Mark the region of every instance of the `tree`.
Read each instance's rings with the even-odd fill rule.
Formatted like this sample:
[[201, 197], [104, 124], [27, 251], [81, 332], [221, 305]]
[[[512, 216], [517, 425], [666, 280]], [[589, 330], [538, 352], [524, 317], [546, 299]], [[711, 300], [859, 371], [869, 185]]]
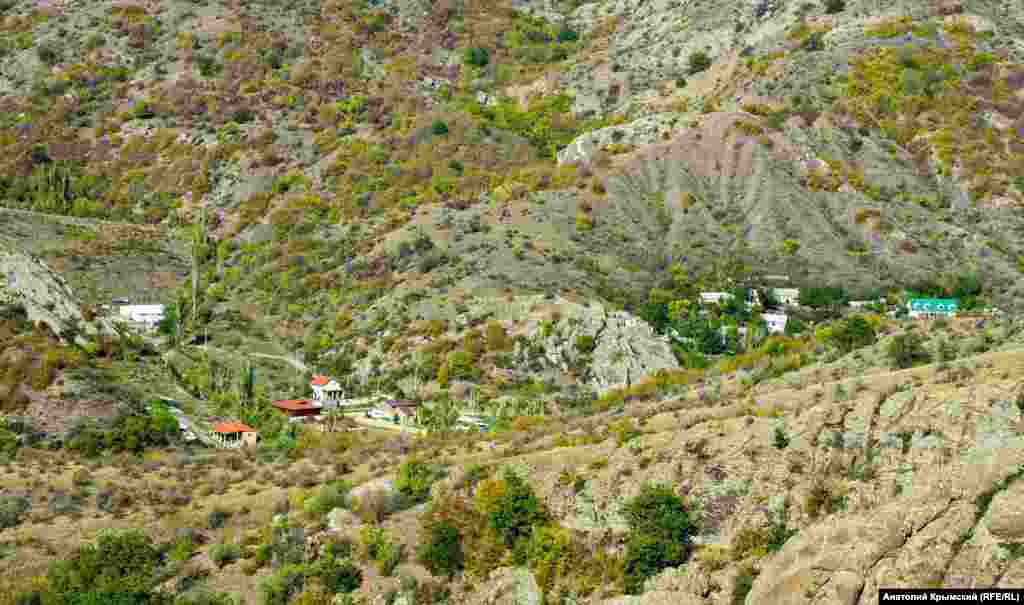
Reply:
[[711, 64], [711, 60], [705, 52], [701, 51], [695, 51], [688, 56], [688, 74], [693, 75], [702, 72], [709, 68]]
[[896, 368], [904, 369], [931, 362], [931, 355], [923, 345], [923, 337], [915, 332], [896, 335], [889, 344], [886, 352], [889, 359]]
[[844, 11], [846, 7], [846, 3], [845, 0], [825, 0], [824, 4], [825, 8], [825, 12], [830, 15], [839, 13]]
[[327, 554], [308, 566], [307, 577], [317, 577], [324, 589], [331, 593], [349, 593], [359, 588], [362, 584], [363, 576], [362, 571], [347, 558], [342, 558]]
[[626, 539], [626, 560], [625, 589], [628, 594], [638, 594], [642, 590], [644, 581], [664, 569], [685, 563], [689, 550], [695, 526], [681, 498], [668, 486], [644, 483], [638, 495], [623, 506], [623, 514], [631, 527]]
[[407, 461], [400, 466], [396, 486], [399, 492], [414, 502], [423, 502], [429, 497], [431, 486], [437, 476], [432, 468], [426, 463], [413, 459]]
[[84, 544], [67, 559], [51, 564], [46, 576], [52, 594], [60, 596], [88, 593], [119, 593], [146, 592], [154, 587], [155, 573], [160, 557], [151, 540], [139, 530], [129, 530], [122, 532], [105, 532], [100, 535], [95, 544]]
[[537, 522], [545, 520], [546, 516], [539, 501], [528, 484], [516, 474], [509, 472], [500, 482], [496, 496], [484, 510], [488, 525], [502, 536], [507, 547], [513, 547], [519, 538], [530, 534], [532, 525]]
[[489, 60], [489, 54], [487, 50], [481, 47], [473, 47], [465, 50], [464, 52], [463, 59], [466, 64], [477, 67], [482, 67], [488, 64]]
[[435, 576], [447, 576], [450, 580], [457, 573], [464, 569], [465, 559], [462, 543], [462, 537], [457, 527], [448, 520], [428, 520], [424, 525], [423, 535], [427, 537], [419, 546], [417, 552], [417, 559], [422, 564]]

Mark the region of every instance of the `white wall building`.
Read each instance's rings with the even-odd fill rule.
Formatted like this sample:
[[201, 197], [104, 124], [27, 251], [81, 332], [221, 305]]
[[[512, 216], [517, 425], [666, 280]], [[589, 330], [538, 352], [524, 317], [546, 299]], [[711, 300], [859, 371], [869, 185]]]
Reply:
[[120, 317], [128, 321], [146, 325], [149, 329], [154, 327], [164, 318], [164, 305], [127, 305], [119, 307], [119, 313]]
[[772, 291], [773, 295], [778, 302], [785, 305], [798, 305], [800, 292], [798, 288], [773, 288]]
[[727, 292], [702, 292], [700, 296], [703, 303], [708, 304], [712, 303], [719, 304], [727, 299], [731, 299], [733, 295]]
[[335, 380], [326, 376], [321, 375], [317, 375], [312, 378], [310, 385], [313, 392], [313, 400], [326, 408], [332, 408], [338, 405], [345, 397], [344, 391], [340, 384]]
[[771, 334], [777, 334], [784, 333], [787, 321], [787, 315], [783, 314], [770, 314], [766, 313], [761, 316], [767, 325], [768, 332]]
[[884, 299], [880, 299], [876, 300], [867, 300], [849, 301], [848, 303], [849, 307], [854, 308], [862, 308], [866, 307], [870, 305], [882, 304], [886, 303]]

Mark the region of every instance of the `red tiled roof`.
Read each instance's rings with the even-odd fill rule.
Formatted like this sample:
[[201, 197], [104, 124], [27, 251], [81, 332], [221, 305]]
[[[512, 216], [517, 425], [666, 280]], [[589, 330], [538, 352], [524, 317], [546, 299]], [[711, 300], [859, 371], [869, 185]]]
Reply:
[[221, 422], [214, 425], [213, 430], [216, 433], [224, 434], [256, 432], [253, 428], [241, 423], [233, 422]]
[[282, 400], [273, 402], [274, 407], [284, 410], [299, 411], [304, 410], [317, 409], [320, 407], [313, 404], [309, 401], [304, 399], [298, 399], [294, 400]]
[[323, 386], [328, 384], [330, 380], [327, 376], [321, 375], [315, 375], [312, 379], [311, 384], [315, 386]]

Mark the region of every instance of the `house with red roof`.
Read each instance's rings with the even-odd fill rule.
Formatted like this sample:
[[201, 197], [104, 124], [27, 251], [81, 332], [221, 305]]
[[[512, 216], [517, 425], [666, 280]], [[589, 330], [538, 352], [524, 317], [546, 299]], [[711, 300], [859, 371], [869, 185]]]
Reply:
[[324, 375], [313, 375], [310, 385], [313, 393], [313, 400], [326, 408], [332, 408], [338, 405], [345, 397], [344, 391], [339, 383], [334, 379]]
[[319, 403], [305, 399], [277, 400], [272, 405], [286, 415], [290, 421], [297, 421], [298, 419], [307, 418], [319, 415], [322, 411], [322, 407]]
[[219, 422], [213, 426], [213, 438], [220, 447], [231, 448], [237, 448], [245, 446], [255, 446], [259, 441], [259, 436], [257, 431], [251, 427], [242, 423], [241, 422]]

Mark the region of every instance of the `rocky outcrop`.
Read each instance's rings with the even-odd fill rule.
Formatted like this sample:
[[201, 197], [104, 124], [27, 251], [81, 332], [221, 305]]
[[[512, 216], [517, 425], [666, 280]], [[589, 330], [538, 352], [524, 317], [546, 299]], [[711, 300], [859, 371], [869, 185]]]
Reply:
[[84, 344], [89, 341], [86, 337], [102, 334], [116, 336], [116, 332], [107, 320], [100, 318], [87, 319], [69, 286], [63, 279], [55, 274], [39, 259], [10, 249], [0, 248], [0, 304], [15, 304], [23, 307], [29, 320], [47, 325], [55, 335], [64, 339], [69, 338], [78, 344]]
[[[658, 371], [679, 368], [678, 363], [667, 341], [656, 335], [649, 324], [623, 311], [609, 312], [601, 305], [596, 303], [586, 306], [566, 301], [558, 301], [557, 308], [561, 316], [556, 324], [533, 323], [531, 337], [535, 346], [518, 348], [516, 354], [526, 365], [536, 360], [548, 367], [584, 376], [585, 383], [601, 395], [615, 388], [629, 386]], [[531, 354], [541, 350], [542, 360], [530, 359]]]
[[469, 602], [473, 605], [541, 605], [544, 601], [539, 585], [531, 572], [522, 568], [515, 568], [503, 567], [492, 572], [487, 581], [480, 589], [473, 592]]
[[608, 127], [583, 134], [556, 155], [560, 164], [575, 163], [588, 163], [595, 151], [614, 145], [629, 149], [649, 145], [672, 137], [681, 118], [675, 114], [659, 114], [640, 119], [626, 124]]

